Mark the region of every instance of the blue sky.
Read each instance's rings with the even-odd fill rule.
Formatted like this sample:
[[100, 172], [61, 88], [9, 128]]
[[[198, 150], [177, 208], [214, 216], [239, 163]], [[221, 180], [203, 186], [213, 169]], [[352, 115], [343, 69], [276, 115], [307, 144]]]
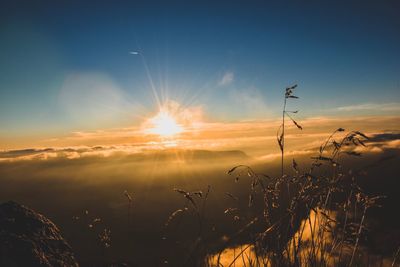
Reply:
[[[140, 122], [143, 117], [157, 109], [152, 86], [161, 100], [172, 99], [186, 106], [202, 106], [207, 117], [214, 120], [232, 121], [248, 119], [271, 118], [278, 115], [282, 100], [282, 89], [294, 83], [299, 83], [298, 95], [302, 98], [294, 105], [302, 110], [302, 116], [385, 115], [399, 115], [400, 89], [400, 5], [398, 1], [309, 1], [301, 3], [293, 1], [214, 1], [210, 2], [178, 1], [56, 1], [3, 1], [0, 13], [0, 136], [52, 134], [61, 134], [70, 131], [128, 126]], [[131, 55], [129, 51], [138, 51], [139, 55]]]

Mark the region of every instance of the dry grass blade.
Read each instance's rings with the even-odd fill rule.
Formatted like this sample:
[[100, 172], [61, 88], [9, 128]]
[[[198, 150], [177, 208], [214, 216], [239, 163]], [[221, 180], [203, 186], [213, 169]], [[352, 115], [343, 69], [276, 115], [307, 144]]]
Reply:
[[281, 151], [283, 151], [284, 147], [283, 146], [283, 139], [284, 137], [283, 132], [279, 135], [281, 136], [277, 136], [277, 140]]
[[298, 173], [298, 165], [296, 161], [295, 160], [294, 158], [292, 161], [292, 166], [296, 173]]
[[358, 143], [365, 147], [366, 147], [365, 143], [361, 140], [358, 138], [356, 139]]
[[337, 150], [341, 148], [341, 145], [337, 142], [334, 140], [333, 139], [332, 143], [334, 147], [335, 150]]
[[191, 194], [187, 194], [183, 196], [185, 197], [185, 198], [189, 200], [194, 207], [195, 208], [197, 209], [197, 206], [194, 200], [190, 195]]
[[243, 165], [238, 165], [234, 167], [230, 169], [230, 170], [226, 173], [230, 175], [231, 174], [236, 170], [239, 168], [246, 167], [246, 168], [249, 166]]
[[368, 140], [369, 139], [371, 139], [363, 133], [359, 131], [355, 131], [356, 134], [363, 137]]
[[288, 116], [298, 129], [302, 130], [303, 129], [302, 126], [297, 123], [285, 110], [285, 114]]
[[203, 194], [203, 193], [200, 189], [199, 191], [191, 192], [192, 195], [195, 195], [201, 198], [202, 198]]
[[249, 199], [248, 206], [251, 207], [252, 206], [254, 201], [254, 197], [253, 194], [249, 194]]
[[129, 202], [132, 202], [133, 199], [127, 190], [125, 190], [124, 193], [125, 197], [127, 198]]
[[183, 195], [183, 197], [184, 197], [195, 207], [193, 208], [197, 208], [197, 206], [194, 200], [191, 196], [192, 194], [199, 195], [200, 193], [200, 191], [193, 193], [188, 192], [184, 190], [176, 188], [174, 188], [174, 191]]
[[400, 246], [399, 246], [393, 258], [392, 265], [390, 266], [394, 267], [398, 256], [400, 252]]
[[318, 167], [322, 166], [322, 163], [320, 162], [315, 162], [317, 163], [312, 163], [312, 166]]
[[345, 151], [344, 153], [348, 154], [347, 155], [360, 157], [362, 154], [358, 152], [352, 151]]
[[179, 209], [173, 212], [169, 217], [165, 224], [165, 227], [168, 227], [174, 218], [178, 216], [180, 214], [188, 210], [189, 209], [185, 208], [183, 209]]
[[179, 193], [185, 195], [189, 193], [184, 190], [176, 188], [173, 189], [173, 190]]
[[236, 201], [240, 199], [239, 198], [235, 196], [228, 192], [224, 193], [231, 198]]
[[224, 213], [224, 214], [231, 213], [238, 210], [238, 208], [229, 208], [225, 210]]
[[302, 130], [303, 129], [301, 125], [298, 124], [295, 120], [291, 119], [292, 121], [298, 129]]
[[204, 199], [207, 200], [210, 192], [211, 190], [211, 185], [209, 185], [208, 184], [207, 189]]
[[333, 159], [329, 157], [319, 156], [317, 157], [311, 157], [311, 159], [319, 160], [326, 161], [332, 161]]

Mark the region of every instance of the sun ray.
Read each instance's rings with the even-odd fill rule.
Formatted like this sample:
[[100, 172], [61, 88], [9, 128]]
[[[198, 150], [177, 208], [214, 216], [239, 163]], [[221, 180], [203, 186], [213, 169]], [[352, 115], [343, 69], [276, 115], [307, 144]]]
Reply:
[[150, 127], [146, 130], [147, 133], [156, 134], [162, 137], [171, 137], [180, 133], [183, 132], [183, 126], [178, 123], [177, 122], [175, 118], [168, 112], [164, 110], [160, 110], [158, 114], [149, 120]]

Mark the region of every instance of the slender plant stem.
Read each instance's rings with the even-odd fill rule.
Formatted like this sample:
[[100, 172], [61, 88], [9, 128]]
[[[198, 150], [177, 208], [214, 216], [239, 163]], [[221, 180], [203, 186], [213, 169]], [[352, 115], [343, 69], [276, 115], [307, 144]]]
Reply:
[[400, 251], [400, 246], [397, 250], [396, 254], [394, 256], [393, 261], [391, 266], [394, 267], [396, 262], [397, 257]]
[[282, 115], [282, 138], [281, 143], [282, 141], [281, 158], [281, 177], [283, 177], [284, 173], [284, 155], [285, 137], [285, 122], [286, 104], [287, 99], [286, 97], [286, 93], [285, 95], [283, 108]]
[[355, 244], [353, 250], [349, 265], [350, 267], [354, 264], [353, 263], [358, 246], [359, 242], [363, 227], [364, 227], [363, 225], [367, 209], [367, 206], [365, 206], [364, 209], [360, 224], [358, 230]]

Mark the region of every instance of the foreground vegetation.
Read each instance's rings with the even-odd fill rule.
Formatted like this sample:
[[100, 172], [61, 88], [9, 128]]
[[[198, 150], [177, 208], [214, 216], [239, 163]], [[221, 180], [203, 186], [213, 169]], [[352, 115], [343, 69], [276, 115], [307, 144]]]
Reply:
[[342, 162], [349, 156], [358, 157], [362, 155], [354, 150], [354, 148], [366, 146], [367, 136], [359, 131], [346, 132], [342, 127], [335, 130], [320, 147], [318, 154], [314, 156], [310, 167], [301, 169], [294, 158], [292, 162], [293, 175], [286, 175], [284, 169], [285, 133], [285, 117], [289, 118], [297, 128], [302, 129], [289, 113], [297, 113], [297, 111], [286, 111], [287, 99], [299, 97], [292, 95], [296, 85], [286, 89], [282, 124], [278, 131], [277, 139], [281, 152], [281, 176], [273, 177], [255, 171], [249, 166], [242, 165], [236, 166], [227, 172], [237, 181], [241, 179], [250, 179], [250, 188], [247, 206], [250, 210], [255, 204], [262, 207], [249, 218], [239, 206], [237, 197], [229, 193], [226, 194], [235, 202], [237, 207], [228, 207], [224, 212], [232, 216], [233, 221], [242, 221], [241, 226], [236, 233], [210, 242], [213, 229], [206, 229], [207, 219], [204, 215], [206, 202], [211, 189], [210, 185], [205, 192], [199, 191], [190, 192], [180, 189], [174, 189], [186, 199], [184, 207], [173, 212], [166, 222], [166, 227], [184, 213], [189, 213], [197, 220], [196, 237], [184, 261], [185, 265], [212, 266], [379, 266], [385, 264], [395, 266], [398, 252], [394, 256], [392, 262], [384, 263], [382, 258], [374, 258], [362, 246], [365, 235], [367, 212], [373, 207], [378, 207], [383, 196], [370, 196], [361, 189], [357, 182], [357, 177], [362, 170], [356, 171], [344, 168]]

